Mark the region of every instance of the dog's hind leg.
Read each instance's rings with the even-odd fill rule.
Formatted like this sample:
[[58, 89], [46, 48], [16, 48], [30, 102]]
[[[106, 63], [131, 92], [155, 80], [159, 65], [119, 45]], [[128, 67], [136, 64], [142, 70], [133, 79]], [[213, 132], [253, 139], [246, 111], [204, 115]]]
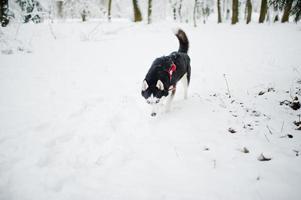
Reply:
[[171, 103], [175, 95], [176, 89], [177, 88], [174, 88], [169, 96], [168, 100], [167, 101], [166, 108], [166, 112], [169, 112], [171, 108]]
[[181, 82], [183, 83], [184, 93], [184, 99], [187, 99], [188, 93], [189, 80], [188, 79], [188, 74], [186, 73], [182, 78]]
[[191, 67], [189, 63], [188, 65], [187, 72], [184, 76], [183, 78], [184, 94], [184, 99], [187, 99], [188, 95], [188, 88], [190, 83], [191, 73]]

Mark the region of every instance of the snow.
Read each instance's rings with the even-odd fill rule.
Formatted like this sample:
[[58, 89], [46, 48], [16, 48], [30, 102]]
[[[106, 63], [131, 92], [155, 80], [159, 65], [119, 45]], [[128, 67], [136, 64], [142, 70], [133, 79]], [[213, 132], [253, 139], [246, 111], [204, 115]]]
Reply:
[[[279, 103], [284, 100], [290, 100], [300, 86], [297, 82], [301, 77], [301, 26], [294, 24], [252, 25], [205, 24], [193, 29], [192, 25], [163, 22], [147, 25], [118, 20], [111, 23], [93, 21], [85, 23], [68, 22], [20, 25], [1, 29], [0, 82], [0, 200], [26, 200], [55, 199], [59, 200], [94, 199], [122, 200], [127, 199], [170, 199], [174, 200], [221, 199], [286, 199], [295, 200], [300, 199], [301, 161], [294, 151], [301, 151], [301, 135], [293, 123], [301, 113]], [[178, 42], [172, 31], [173, 27], [181, 27], [189, 36], [191, 47], [189, 53], [192, 63], [192, 78], [187, 101], [183, 99], [183, 89], [179, 86], [170, 112], [166, 113], [163, 105], [155, 118], [150, 116], [150, 108], [140, 94], [143, 79], [153, 59], [178, 49]], [[261, 154], [272, 159], [268, 161], [258, 161]], [[229, 85], [230, 99], [227, 94], [226, 79]], [[237, 133], [229, 133], [228, 128], [234, 129]], [[244, 147], [248, 149], [249, 153], [241, 152]], [[294, 138], [287, 138], [286, 134], [291, 134]], [[6, 54], [7, 50], [11, 50], [11, 54]], [[262, 91], [266, 93], [258, 95]]]

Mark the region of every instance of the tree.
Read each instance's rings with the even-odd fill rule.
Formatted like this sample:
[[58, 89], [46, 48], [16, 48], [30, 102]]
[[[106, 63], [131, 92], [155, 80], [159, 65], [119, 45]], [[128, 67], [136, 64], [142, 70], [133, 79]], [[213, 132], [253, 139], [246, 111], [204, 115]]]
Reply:
[[[283, 23], [288, 22], [289, 20], [289, 15], [294, 16], [294, 21], [296, 22], [300, 20], [301, 12], [301, 0], [270, 0], [269, 2], [274, 8], [274, 10], [279, 11], [284, 11], [281, 21]], [[276, 16], [274, 21], [276, 21], [276, 17], [278, 21], [278, 13]]]
[[221, 4], [220, 0], [217, 0], [217, 4], [218, 18], [218, 23], [222, 23], [221, 12], [221, 7], [220, 2]]
[[197, 21], [196, 23], [197, 19], [197, 15], [196, 17], [197, 13], [198, 0], [195, 0], [193, 12], [193, 17], [194, 27], [197, 27]]
[[7, 16], [8, 12], [8, 0], [0, 0], [0, 22], [2, 27], [3, 27], [7, 26], [9, 22], [8, 15]]
[[293, 8], [291, 10], [291, 15], [294, 15], [294, 20], [296, 23], [300, 20], [301, 16], [301, 0], [297, 0], [293, 6]]
[[42, 6], [39, 2], [38, 0], [16, 0], [16, 2], [21, 8], [22, 12], [23, 22], [26, 23], [30, 21], [30, 20], [34, 22], [35, 23], [40, 23], [41, 21], [41, 12], [43, 11], [43, 7]]
[[182, 21], [182, 6], [183, 0], [179, 0], [178, 13], [180, 21], [181, 23]]
[[284, 11], [281, 21], [283, 23], [288, 22], [289, 20], [289, 18], [292, 6], [293, 0], [286, 0], [285, 2]]
[[238, 4], [239, 4], [238, 0], [233, 0], [232, 5], [232, 17], [231, 24], [236, 24], [238, 21]]
[[252, 4], [251, 0], [247, 0], [246, 5], [247, 14], [247, 18], [246, 23], [249, 24], [251, 20], [252, 14]]
[[223, 0], [223, 10], [222, 14], [223, 12], [225, 16], [224, 17], [224, 18], [227, 22], [230, 18], [230, 1], [232, 0]]
[[261, 3], [260, 14], [259, 19], [259, 23], [263, 23], [265, 20], [267, 12], [268, 5], [267, 4], [267, 0], [262, 0]]
[[282, 11], [284, 7], [285, 0], [269, 0], [269, 4], [274, 8], [274, 12], [276, 13], [274, 18], [274, 22], [280, 21], [279, 20], [279, 11]]
[[62, 1], [57, 1], [55, 2], [56, 6], [56, 13], [58, 14], [56, 14], [59, 19], [62, 19], [64, 15], [63, 14], [63, 3], [65, 3], [61, 0]]
[[[175, 0], [169, 0], [170, 5], [171, 5], [173, 16], [173, 20], [176, 21], [177, 17], [177, 2], [179, 1]], [[179, 10], [178, 11], [179, 13]]]
[[134, 22], [137, 22], [142, 21], [142, 17], [140, 9], [138, 5], [138, 4], [137, 0], [132, 0], [133, 4], [134, 12]]
[[151, 23], [152, 19], [151, 20], [152, 6], [152, 0], [148, 0], [148, 16], [147, 14], [148, 18], [147, 21], [149, 25]]
[[108, 5], [108, 20], [110, 23], [111, 19], [111, 10], [112, 0], [109, 0]]

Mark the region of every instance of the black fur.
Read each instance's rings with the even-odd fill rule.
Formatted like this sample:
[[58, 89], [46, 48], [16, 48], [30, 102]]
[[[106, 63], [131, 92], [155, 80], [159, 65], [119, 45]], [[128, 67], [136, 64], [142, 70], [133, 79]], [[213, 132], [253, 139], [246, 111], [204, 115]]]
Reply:
[[[183, 30], [179, 29], [176, 35], [179, 41], [179, 47], [178, 52], [173, 52], [169, 55], [160, 57], [154, 60], [145, 78], [148, 85], [148, 88], [144, 91], [141, 92], [142, 96], [147, 100], [152, 94], [159, 99], [164, 96], [168, 96], [169, 92], [169, 88], [173, 85], [174, 89], [178, 81], [187, 73], [188, 85], [190, 81], [191, 70], [190, 63], [190, 59], [187, 53], [188, 52], [189, 44], [188, 38]], [[174, 71], [170, 79], [168, 71], [174, 62], [176, 66], [176, 71]], [[158, 80], [162, 81], [164, 85], [164, 90], [159, 90], [156, 86]]]

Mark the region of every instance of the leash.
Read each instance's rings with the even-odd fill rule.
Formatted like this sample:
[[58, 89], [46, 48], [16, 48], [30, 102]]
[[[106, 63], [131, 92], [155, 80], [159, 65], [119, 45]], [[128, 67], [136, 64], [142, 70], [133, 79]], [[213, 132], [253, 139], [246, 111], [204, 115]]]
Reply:
[[[173, 61], [172, 64], [168, 70], [164, 70], [168, 73], [170, 82], [171, 82], [172, 76], [172, 75], [176, 70], [177, 68], [175, 64], [174, 63]], [[172, 84], [168, 90], [169, 91], [173, 91], [177, 88], [173, 85]]]
[[167, 70], [164, 71], [167, 72], [169, 76], [169, 77], [170, 82], [172, 78], [172, 74], [176, 71], [177, 68], [175, 64], [174, 63], [173, 61], [171, 67]]

